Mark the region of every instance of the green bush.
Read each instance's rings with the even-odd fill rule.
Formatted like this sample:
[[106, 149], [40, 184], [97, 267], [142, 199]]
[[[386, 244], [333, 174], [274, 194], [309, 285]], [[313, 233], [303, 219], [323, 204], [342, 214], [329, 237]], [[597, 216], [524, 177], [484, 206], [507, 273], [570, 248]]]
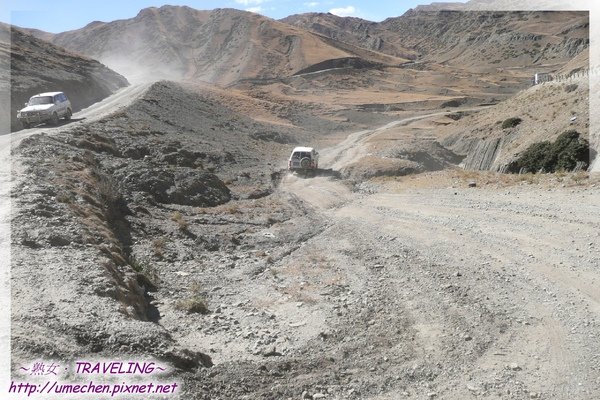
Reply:
[[589, 143], [584, 139], [580, 139], [580, 135], [577, 131], [571, 130], [565, 132], [559, 136], [555, 142], [546, 141], [535, 143], [530, 146], [522, 153], [518, 159], [512, 162], [509, 166], [508, 171], [514, 173], [518, 173], [522, 170], [535, 173], [541, 171], [545, 172], [568, 171], [573, 170], [576, 166], [578, 162], [583, 162], [585, 167], [589, 166], [590, 155]]
[[502, 129], [506, 129], [515, 127], [519, 125], [522, 121], [522, 119], [517, 117], [512, 117], [503, 121], [502, 125]]

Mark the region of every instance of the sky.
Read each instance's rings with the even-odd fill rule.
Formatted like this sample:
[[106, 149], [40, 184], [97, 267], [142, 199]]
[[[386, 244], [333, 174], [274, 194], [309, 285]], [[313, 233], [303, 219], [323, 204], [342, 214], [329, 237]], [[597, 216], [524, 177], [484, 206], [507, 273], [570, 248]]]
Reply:
[[[312, 12], [329, 12], [341, 16], [352, 16], [374, 21], [380, 21], [388, 17], [398, 17], [409, 9], [421, 4], [429, 4], [433, 0], [202, 0], [174, 1], [164, 0], [160, 1], [146, 0], [93, 0], [0, 0], [0, 21], [27, 28], [34, 28], [53, 33], [57, 33], [80, 28], [93, 21], [109, 22], [120, 19], [127, 19], [135, 17], [141, 9], [154, 6], [159, 7], [166, 4], [173, 5], [186, 5], [199, 10], [209, 10], [217, 8], [233, 8], [255, 12], [274, 19], [280, 19], [293, 14]], [[462, 2], [467, 0], [454, 0]]]

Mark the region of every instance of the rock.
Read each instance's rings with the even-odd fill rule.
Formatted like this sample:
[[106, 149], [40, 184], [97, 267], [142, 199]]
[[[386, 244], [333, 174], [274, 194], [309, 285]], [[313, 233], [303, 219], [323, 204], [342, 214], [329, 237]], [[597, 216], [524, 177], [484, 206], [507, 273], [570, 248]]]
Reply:
[[282, 353], [278, 352], [275, 347], [271, 347], [269, 350], [265, 350], [263, 353], [264, 358], [265, 357], [282, 356]]
[[322, 399], [327, 397], [327, 395], [322, 393], [316, 393], [311, 397], [314, 399]]
[[522, 369], [517, 363], [513, 363], [509, 364], [508, 368], [514, 371], [518, 371]]
[[313, 398], [307, 391], [303, 391], [301, 398], [304, 399], [311, 399]]
[[125, 171], [126, 176], [117, 177], [129, 190], [148, 193], [152, 195], [157, 202], [169, 204], [170, 203], [200, 207], [213, 206], [225, 203], [231, 199], [231, 193], [224, 183], [215, 175], [209, 172], [193, 170], [174, 172], [165, 168], [151, 168], [139, 169], [131, 167]]
[[431, 392], [427, 393], [428, 398], [432, 399], [436, 397], [437, 395], [438, 394], [434, 392]]
[[468, 384], [467, 387], [468, 390], [472, 392], [478, 392], [479, 390], [480, 389], [472, 385]]
[[51, 246], [56, 247], [60, 247], [67, 246], [71, 244], [71, 240], [68, 238], [57, 234], [53, 234], [48, 237], [48, 242]]

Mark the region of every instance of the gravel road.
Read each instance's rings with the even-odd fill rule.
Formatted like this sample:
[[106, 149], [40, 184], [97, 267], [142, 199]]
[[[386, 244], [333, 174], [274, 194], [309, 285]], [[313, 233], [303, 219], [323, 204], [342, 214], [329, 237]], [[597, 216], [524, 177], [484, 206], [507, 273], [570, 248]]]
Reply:
[[[237, 200], [217, 207], [155, 206], [137, 207], [132, 230], [133, 253], [151, 261], [161, 280], [149, 303], [156, 309], [156, 321], [122, 323], [121, 319], [101, 326], [118, 337], [122, 329], [151, 343], [176, 343], [179, 348], [209, 354], [215, 366], [179, 371], [185, 399], [416, 399], [527, 398], [554, 399], [596, 399], [600, 397], [600, 328], [599, 260], [600, 189], [589, 181], [570, 187], [524, 184], [499, 188], [438, 185], [428, 189], [398, 185], [392, 180], [357, 185], [336, 178], [334, 173], [309, 179], [286, 174], [270, 196]], [[18, 299], [33, 299], [21, 309], [35, 309], [33, 292], [23, 293], [45, 281], [62, 280], [68, 264], [84, 270], [68, 281], [70, 293], [58, 293], [59, 283], [45, 289], [44, 296], [53, 296], [56, 310], [41, 309], [39, 319], [50, 313], [59, 319], [74, 313], [83, 321], [77, 328], [87, 332], [89, 310], [109, 316], [114, 304], [89, 292], [77, 315], [71, 303], [87, 287], [76, 279], [96, 279], [92, 255], [66, 247], [36, 250], [36, 258], [47, 252], [47, 260], [69, 260], [55, 270], [49, 261], [35, 275], [21, 265], [14, 276]], [[391, 127], [417, 121], [413, 119], [350, 135], [340, 144], [322, 151], [321, 166], [339, 171], [363, 154], [367, 139]], [[143, 87], [99, 112], [74, 116], [87, 121], [119, 108], [143, 91]], [[190, 296], [203, 298], [209, 313], [186, 313], [180, 308]], [[44, 128], [19, 133], [12, 143], [26, 135], [62, 128]], [[21, 342], [27, 337], [25, 319], [18, 315]], [[42, 347], [49, 332], [39, 330], [36, 344]], [[90, 342], [105, 346], [111, 339], [95, 338]], [[73, 334], [64, 322], [64, 339]], [[22, 178], [18, 165], [15, 177]]]
[[[282, 258], [276, 257], [274, 262], [240, 291], [239, 281], [230, 286], [219, 278], [217, 290], [230, 293], [217, 326], [222, 335], [195, 336], [198, 343], [212, 341], [215, 367], [201, 378], [205, 392], [197, 398], [229, 398], [434, 399], [502, 398], [507, 399], [595, 399], [600, 397], [600, 299], [599, 282], [600, 190], [590, 182], [573, 187], [522, 184], [502, 188], [474, 187], [402, 188], [387, 184], [371, 185], [368, 190], [356, 190], [343, 181], [325, 177], [308, 179], [287, 175], [276, 195], [301, 209], [304, 216], [290, 219], [285, 225], [306, 226], [308, 214], [315, 233]], [[360, 154], [359, 145], [376, 130], [350, 135], [344, 143], [322, 151], [322, 159], [340, 164], [347, 154]], [[261, 233], [285, 243], [285, 228], [275, 226]], [[237, 275], [248, 265], [236, 260], [234, 270]], [[249, 314], [229, 310], [249, 306]], [[264, 355], [277, 354], [276, 362]]]
[[[370, 313], [372, 319], [353, 322], [363, 324], [366, 334], [344, 339], [362, 340], [373, 369], [362, 373], [387, 388], [382, 382], [397, 379], [391, 388], [365, 398], [396, 399], [408, 394], [453, 399], [471, 398], [479, 395], [506, 398], [594, 399], [600, 397], [600, 297], [599, 282], [600, 192], [597, 187], [557, 188], [523, 185], [501, 189], [465, 188], [387, 190], [382, 186], [377, 194], [352, 193], [340, 182], [327, 179], [301, 180], [291, 178], [282, 186], [315, 207], [328, 222], [328, 228], [306, 246], [330, 260], [351, 294], [345, 301], [353, 306], [353, 314]], [[338, 149], [348, 150], [365, 139], [356, 134], [324, 155], [331, 158]], [[401, 373], [407, 369], [425, 369], [428, 373], [413, 382]], [[402, 319], [401, 329], [389, 330], [389, 323], [397, 323]], [[376, 341], [372, 344], [367, 339], [371, 330]]]

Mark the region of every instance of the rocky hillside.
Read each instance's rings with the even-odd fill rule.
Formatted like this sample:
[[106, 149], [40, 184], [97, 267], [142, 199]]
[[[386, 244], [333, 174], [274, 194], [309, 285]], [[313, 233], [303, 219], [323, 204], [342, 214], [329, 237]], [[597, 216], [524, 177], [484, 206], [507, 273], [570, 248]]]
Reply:
[[400, 17], [387, 19], [380, 24], [382, 28], [396, 33], [402, 40], [404, 45], [414, 49], [422, 55], [422, 59], [442, 63], [469, 68], [484, 68], [491, 71], [500, 68], [550, 64], [561, 65], [587, 49], [589, 45], [589, 16], [587, 12], [501, 12], [471, 11], [467, 12], [447, 10], [431, 12], [423, 12], [412, 10]]
[[[147, 78], [181, 79], [185, 78], [225, 84], [246, 78], [270, 78], [291, 75], [311, 65], [331, 59], [350, 57], [368, 58], [372, 61], [387, 64], [399, 64], [405, 60], [345, 44], [338, 44], [329, 39], [256, 14], [232, 9], [219, 9], [211, 11], [201, 11], [186, 7], [162, 6], [164, 7], [143, 9], [135, 18], [107, 23], [94, 22], [81, 29], [54, 35], [51, 42], [73, 51], [98, 59], [134, 80]], [[46, 37], [46, 33], [32, 32]]]
[[[465, 156], [463, 166], [468, 169], [505, 171], [508, 164], [532, 144], [544, 141], [554, 141], [561, 134], [569, 130], [575, 130], [584, 138], [589, 138], [589, 91], [588, 76], [575, 77], [557, 82], [550, 82], [532, 87], [510, 99], [476, 114], [461, 118], [446, 129], [450, 134], [443, 140], [443, 144], [457, 153]], [[511, 120], [515, 121], [512, 125], [507, 122]]]
[[[211, 209], [235, 199], [250, 202], [268, 196], [273, 190], [273, 173], [279, 173], [279, 162], [289, 152], [289, 145], [302, 130], [256, 122], [230, 108], [206, 90], [190, 90], [171, 82], [158, 82], [133, 104], [94, 123], [65, 125], [62, 131], [49, 135], [34, 135], [24, 140], [14, 153], [23, 163], [28, 180], [15, 188], [15, 218], [12, 226], [13, 250], [13, 358], [27, 358], [33, 354], [68, 358], [80, 354], [154, 356], [184, 370], [212, 363], [205, 355], [177, 345], [169, 326], [152, 323], [173, 315], [183, 319], [190, 317], [175, 305], [170, 311], [158, 310], [154, 299], [159, 292], [182, 303], [188, 297], [179, 285], [181, 265], [222, 247], [228, 250], [236, 246], [238, 236], [226, 221], [237, 212], [223, 207], [221, 216], [200, 215], [203, 208]], [[47, 307], [40, 309], [36, 297], [45, 296]], [[249, 226], [273, 224], [258, 220]], [[198, 224], [196, 216], [207, 222]]]
[[[0, 38], [4, 38], [0, 43], [0, 65], [10, 65], [10, 68], [0, 68], [3, 71], [11, 70], [10, 85], [10, 90], [12, 101], [10, 108], [12, 119], [11, 130], [21, 129], [16, 118], [16, 113], [31, 96], [37, 93], [49, 91], [64, 91], [69, 97], [75, 111], [82, 109], [108, 96], [118, 89], [127, 86], [128, 82], [124, 77], [116, 73], [97, 61], [78, 55], [27, 34], [20, 30], [0, 23]], [[0, 121], [0, 126], [9, 126], [10, 122], [6, 121]], [[0, 81], [8, 83], [8, 78]], [[10, 36], [11, 42], [6, 41]]]
[[435, 3], [429, 6], [420, 6], [399, 17], [390, 18], [380, 23], [375, 23], [353, 18], [342, 18], [327, 14], [314, 13], [290, 16], [282, 21], [340, 40], [356, 44], [393, 55], [450, 65], [467, 69], [485, 69], [493, 71], [499, 68], [552, 64], [560, 65], [586, 50], [589, 45], [589, 21], [587, 12], [508, 12], [464, 11], [457, 5], [443, 6]]
[[414, 51], [402, 45], [402, 40], [394, 33], [381, 28], [380, 24], [358, 18], [350, 17], [341, 17], [328, 13], [308, 13], [289, 16], [280, 21], [326, 36], [341, 42], [350, 43], [354, 45], [396, 56], [409, 59], [415, 59], [418, 54]]

